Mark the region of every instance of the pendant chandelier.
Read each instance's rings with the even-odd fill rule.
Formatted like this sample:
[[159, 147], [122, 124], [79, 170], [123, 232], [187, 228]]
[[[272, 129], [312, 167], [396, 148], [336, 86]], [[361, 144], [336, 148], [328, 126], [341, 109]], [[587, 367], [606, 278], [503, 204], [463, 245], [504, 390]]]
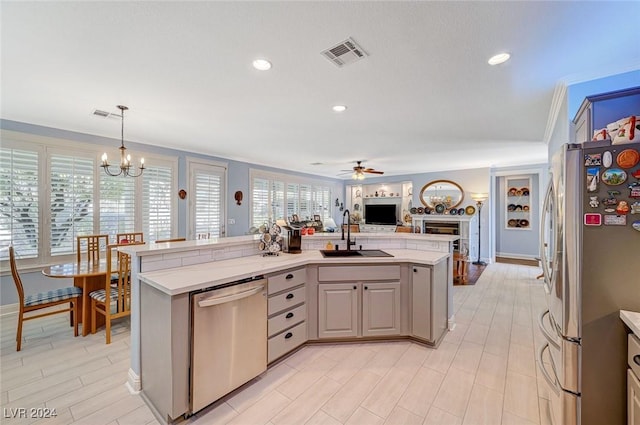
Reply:
[[123, 105], [117, 105], [117, 108], [121, 110], [121, 132], [120, 161], [119, 170], [115, 171], [109, 168], [111, 167], [107, 160], [107, 156], [106, 152], [101, 156], [102, 163], [100, 166], [104, 169], [105, 173], [110, 176], [118, 176], [120, 175], [132, 177], [138, 177], [142, 175], [144, 171], [144, 158], [141, 158], [137, 174], [134, 167], [132, 170], [131, 161], [131, 156], [126, 153], [126, 148], [124, 144], [124, 114], [128, 107]]

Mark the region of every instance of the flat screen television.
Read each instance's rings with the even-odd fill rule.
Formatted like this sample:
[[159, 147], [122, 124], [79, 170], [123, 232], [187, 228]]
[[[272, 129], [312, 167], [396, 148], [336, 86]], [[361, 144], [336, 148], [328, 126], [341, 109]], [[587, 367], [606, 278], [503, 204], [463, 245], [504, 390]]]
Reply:
[[397, 221], [396, 212], [396, 205], [392, 204], [373, 204], [371, 205], [365, 205], [365, 223], [368, 224], [396, 225]]

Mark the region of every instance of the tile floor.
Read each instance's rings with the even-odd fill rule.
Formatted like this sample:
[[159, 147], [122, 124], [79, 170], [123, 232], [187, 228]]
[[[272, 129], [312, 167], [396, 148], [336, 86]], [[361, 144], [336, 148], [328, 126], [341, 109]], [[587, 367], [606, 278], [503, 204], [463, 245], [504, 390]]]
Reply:
[[[535, 321], [545, 298], [539, 281], [534, 280], [540, 270], [535, 267], [493, 263], [487, 267], [476, 285], [454, 287], [454, 298], [457, 326], [435, 350], [410, 342], [337, 344], [307, 346], [277, 365], [240, 391], [182, 422], [192, 424], [244, 424], [249, 425], [314, 424], [421, 424], [425, 425], [470, 424], [548, 424], [548, 401], [544, 381], [536, 367], [534, 349], [542, 340]], [[158, 423], [139, 396], [129, 394], [125, 386], [129, 364], [129, 334], [126, 321], [116, 327], [112, 345], [104, 345], [104, 332], [74, 339], [65, 315], [58, 315], [25, 323], [23, 351], [15, 352], [15, 317], [0, 318], [0, 343], [2, 423], [121, 425]], [[56, 409], [57, 417], [48, 419], [10, 417], [16, 408], [39, 408]]]

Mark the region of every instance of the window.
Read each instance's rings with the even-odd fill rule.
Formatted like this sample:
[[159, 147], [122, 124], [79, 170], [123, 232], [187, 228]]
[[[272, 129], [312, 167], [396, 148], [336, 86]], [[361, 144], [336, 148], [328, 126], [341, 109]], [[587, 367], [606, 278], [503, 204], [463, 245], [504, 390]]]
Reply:
[[161, 239], [168, 239], [173, 237], [172, 214], [172, 168], [168, 166], [165, 167], [160, 166], [148, 168], [143, 175], [143, 231], [149, 241], [153, 241]]
[[49, 177], [50, 183], [50, 243], [51, 255], [71, 254], [75, 252], [76, 242], [76, 235], [93, 234], [94, 218], [94, 176], [95, 170], [93, 158], [86, 158], [55, 154], [51, 154], [50, 159]]
[[[38, 256], [38, 249], [40, 242], [40, 227], [39, 216], [40, 206], [38, 188], [39, 172], [37, 151], [6, 148], [2, 147], [0, 152], [0, 243], [3, 248], [13, 243], [21, 258], [34, 258]], [[8, 259], [8, 250], [1, 250], [2, 259]]]
[[100, 207], [100, 219], [99, 234], [109, 234], [109, 240], [115, 240], [117, 233], [126, 233], [136, 231], [136, 224], [135, 185], [138, 179], [134, 178], [120, 176], [112, 177], [103, 172], [100, 175], [99, 203]]
[[[177, 185], [177, 159], [152, 156], [148, 158], [149, 166], [141, 178], [109, 177], [97, 165], [101, 147], [3, 130], [0, 152], [0, 248], [14, 244], [19, 261], [23, 264], [39, 265], [54, 262], [70, 261], [75, 254], [76, 236], [85, 234], [108, 233], [115, 242], [115, 233], [129, 231], [144, 231], [146, 240], [172, 237], [177, 227], [177, 199], [171, 195]], [[0, 250], [0, 260], [8, 259], [8, 250]]]
[[226, 173], [226, 166], [194, 159], [189, 161], [190, 190], [192, 194], [190, 218], [190, 233], [194, 238], [205, 237], [217, 237], [225, 235], [224, 221], [225, 217], [224, 213], [225, 209], [226, 189], [225, 179]]
[[330, 183], [319, 185], [314, 182], [296, 176], [275, 174], [251, 169], [251, 226], [257, 228], [262, 224], [274, 222], [279, 219], [287, 219], [295, 214], [302, 220], [311, 220], [314, 215], [320, 215], [323, 221], [332, 216], [331, 202], [332, 191], [337, 192], [340, 188]]

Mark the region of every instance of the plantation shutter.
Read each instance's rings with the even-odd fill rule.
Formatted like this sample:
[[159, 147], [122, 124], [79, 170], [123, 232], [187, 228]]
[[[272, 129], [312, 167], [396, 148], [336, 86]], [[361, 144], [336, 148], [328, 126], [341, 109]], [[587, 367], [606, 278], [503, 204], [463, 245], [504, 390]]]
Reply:
[[287, 183], [287, 193], [286, 197], [287, 201], [287, 217], [291, 217], [294, 214], [299, 214], [299, 184]]
[[52, 256], [75, 253], [76, 244], [76, 236], [81, 235], [93, 234], [94, 196], [94, 161], [90, 158], [76, 157], [57, 154], [51, 154], [50, 159], [50, 212], [51, 218], [50, 248]]
[[275, 223], [276, 220], [285, 218], [285, 201], [284, 182], [280, 181], [271, 181], [271, 209], [270, 222]]
[[253, 178], [252, 185], [252, 226], [258, 228], [263, 224], [268, 224], [269, 220], [269, 180], [262, 178]]
[[143, 193], [142, 197], [143, 223], [143, 231], [148, 240], [153, 241], [161, 239], [169, 239], [173, 237], [172, 232], [172, 204], [171, 200], [172, 186], [172, 167], [165, 167], [158, 166], [146, 169], [143, 175]]
[[195, 187], [195, 234], [206, 234], [212, 237], [222, 236], [221, 222], [222, 216], [222, 176], [217, 174], [213, 174], [200, 170], [196, 170], [194, 179]]
[[[38, 257], [39, 238], [38, 177], [38, 152], [25, 150], [0, 148], [0, 244], [3, 248], [13, 243], [18, 258], [33, 258]], [[0, 255], [2, 259], [8, 258], [8, 250], [2, 250]]]
[[135, 228], [135, 188], [136, 178], [120, 176], [113, 177], [100, 173], [100, 233], [109, 235], [111, 240], [115, 240], [117, 233], [137, 232]]

